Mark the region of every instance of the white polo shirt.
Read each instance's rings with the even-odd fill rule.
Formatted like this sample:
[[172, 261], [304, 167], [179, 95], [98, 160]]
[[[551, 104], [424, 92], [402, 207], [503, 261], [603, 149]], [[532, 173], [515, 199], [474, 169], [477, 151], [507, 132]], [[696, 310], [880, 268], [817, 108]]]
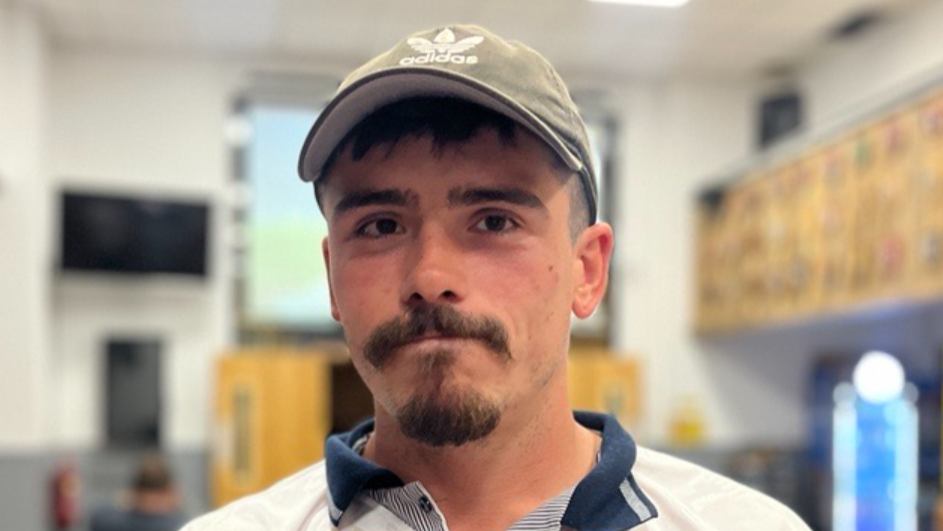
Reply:
[[[601, 434], [602, 442], [597, 464], [587, 476], [514, 524], [508, 531], [782, 531], [810, 531], [792, 511], [771, 498], [703, 468], [649, 449], [639, 448], [612, 416], [576, 411], [575, 418], [582, 425]], [[323, 531], [338, 529], [346, 531], [448, 531], [447, 521], [420, 482], [406, 484], [394, 474], [361, 457], [359, 446], [374, 427], [369, 421], [350, 432], [328, 438], [325, 459], [261, 492], [237, 501], [191, 522], [181, 531]]]

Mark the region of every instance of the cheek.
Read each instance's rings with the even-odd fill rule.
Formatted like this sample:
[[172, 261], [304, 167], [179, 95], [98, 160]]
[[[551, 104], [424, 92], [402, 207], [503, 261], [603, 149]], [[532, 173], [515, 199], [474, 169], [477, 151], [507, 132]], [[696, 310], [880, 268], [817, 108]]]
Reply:
[[488, 286], [489, 296], [500, 312], [502, 307], [513, 313], [509, 317], [529, 336], [546, 335], [547, 327], [569, 322], [569, 301], [570, 283], [565, 274], [569, 269], [558, 256], [548, 254], [525, 253], [508, 257], [500, 266], [489, 268], [485, 266], [476, 268], [483, 276], [476, 281], [480, 286]]
[[394, 315], [398, 299], [396, 284], [393, 280], [389, 264], [376, 264], [366, 260], [337, 260], [332, 266], [332, 284], [336, 303], [341, 315], [341, 322], [350, 340], [359, 345], [362, 338], [377, 326], [389, 319]]
[[514, 273], [496, 274], [491, 290], [495, 301], [493, 306], [511, 327], [511, 349], [519, 362], [513, 376], [508, 375], [523, 394], [535, 388], [543, 388], [559, 371], [560, 362], [564, 359], [569, 332], [570, 307], [568, 296], [570, 285], [567, 274], [571, 268], [553, 257], [543, 256], [540, 261], [532, 258], [517, 260], [513, 263]]

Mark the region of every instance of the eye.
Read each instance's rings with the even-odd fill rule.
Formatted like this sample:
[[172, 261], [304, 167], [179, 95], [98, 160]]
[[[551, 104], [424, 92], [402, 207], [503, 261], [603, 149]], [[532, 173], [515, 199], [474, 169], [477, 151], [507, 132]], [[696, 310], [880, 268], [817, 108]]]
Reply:
[[397, 234], [400, 234], [404, 232], [402, 225], [395, 220], [390, 218], [380, 218], [364, 224], [357, 229], [357, 235], [372, 238], [381, 238]]
[[507, 232], [517, 227], [517, 224], [507, 216], [498, 214], [490, 214], [485, 216], [475, 224], [474, 228], [479, 231], [483, 232], [498, 233]]

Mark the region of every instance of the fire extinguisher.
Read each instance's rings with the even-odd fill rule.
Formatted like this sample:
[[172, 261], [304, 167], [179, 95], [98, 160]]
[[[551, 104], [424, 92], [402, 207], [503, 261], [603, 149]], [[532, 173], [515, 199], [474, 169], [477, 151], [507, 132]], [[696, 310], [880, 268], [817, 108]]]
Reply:
[[54, 471], [51, 484], [51, 498], [52, 522], [55, 530], [60, 531], [71, 529], [78, 521], [80, 480], [76, 466], [71, 462], [66, 461], [59, 464]]

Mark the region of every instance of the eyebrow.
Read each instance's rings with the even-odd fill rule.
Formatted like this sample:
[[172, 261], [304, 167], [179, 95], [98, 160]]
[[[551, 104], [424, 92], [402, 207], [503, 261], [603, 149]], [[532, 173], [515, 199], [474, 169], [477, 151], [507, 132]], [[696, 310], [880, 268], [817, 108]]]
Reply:
[[465, 206], [471, 206], [484, 203], [503, 202], [522, 206], [547, 212], [547, 207], [535, 194], [521, 188], [456, 188], [449, 191], [448, 196], [448, 203], [450, 207]]
[[417, 203], [417, 199], [414, 193], [407, 190], [391, 189], [369, 190], [359, 190], [348, 193], [335, 205], [334, 218], [353, 209], [377, 205], [406, 206]]

